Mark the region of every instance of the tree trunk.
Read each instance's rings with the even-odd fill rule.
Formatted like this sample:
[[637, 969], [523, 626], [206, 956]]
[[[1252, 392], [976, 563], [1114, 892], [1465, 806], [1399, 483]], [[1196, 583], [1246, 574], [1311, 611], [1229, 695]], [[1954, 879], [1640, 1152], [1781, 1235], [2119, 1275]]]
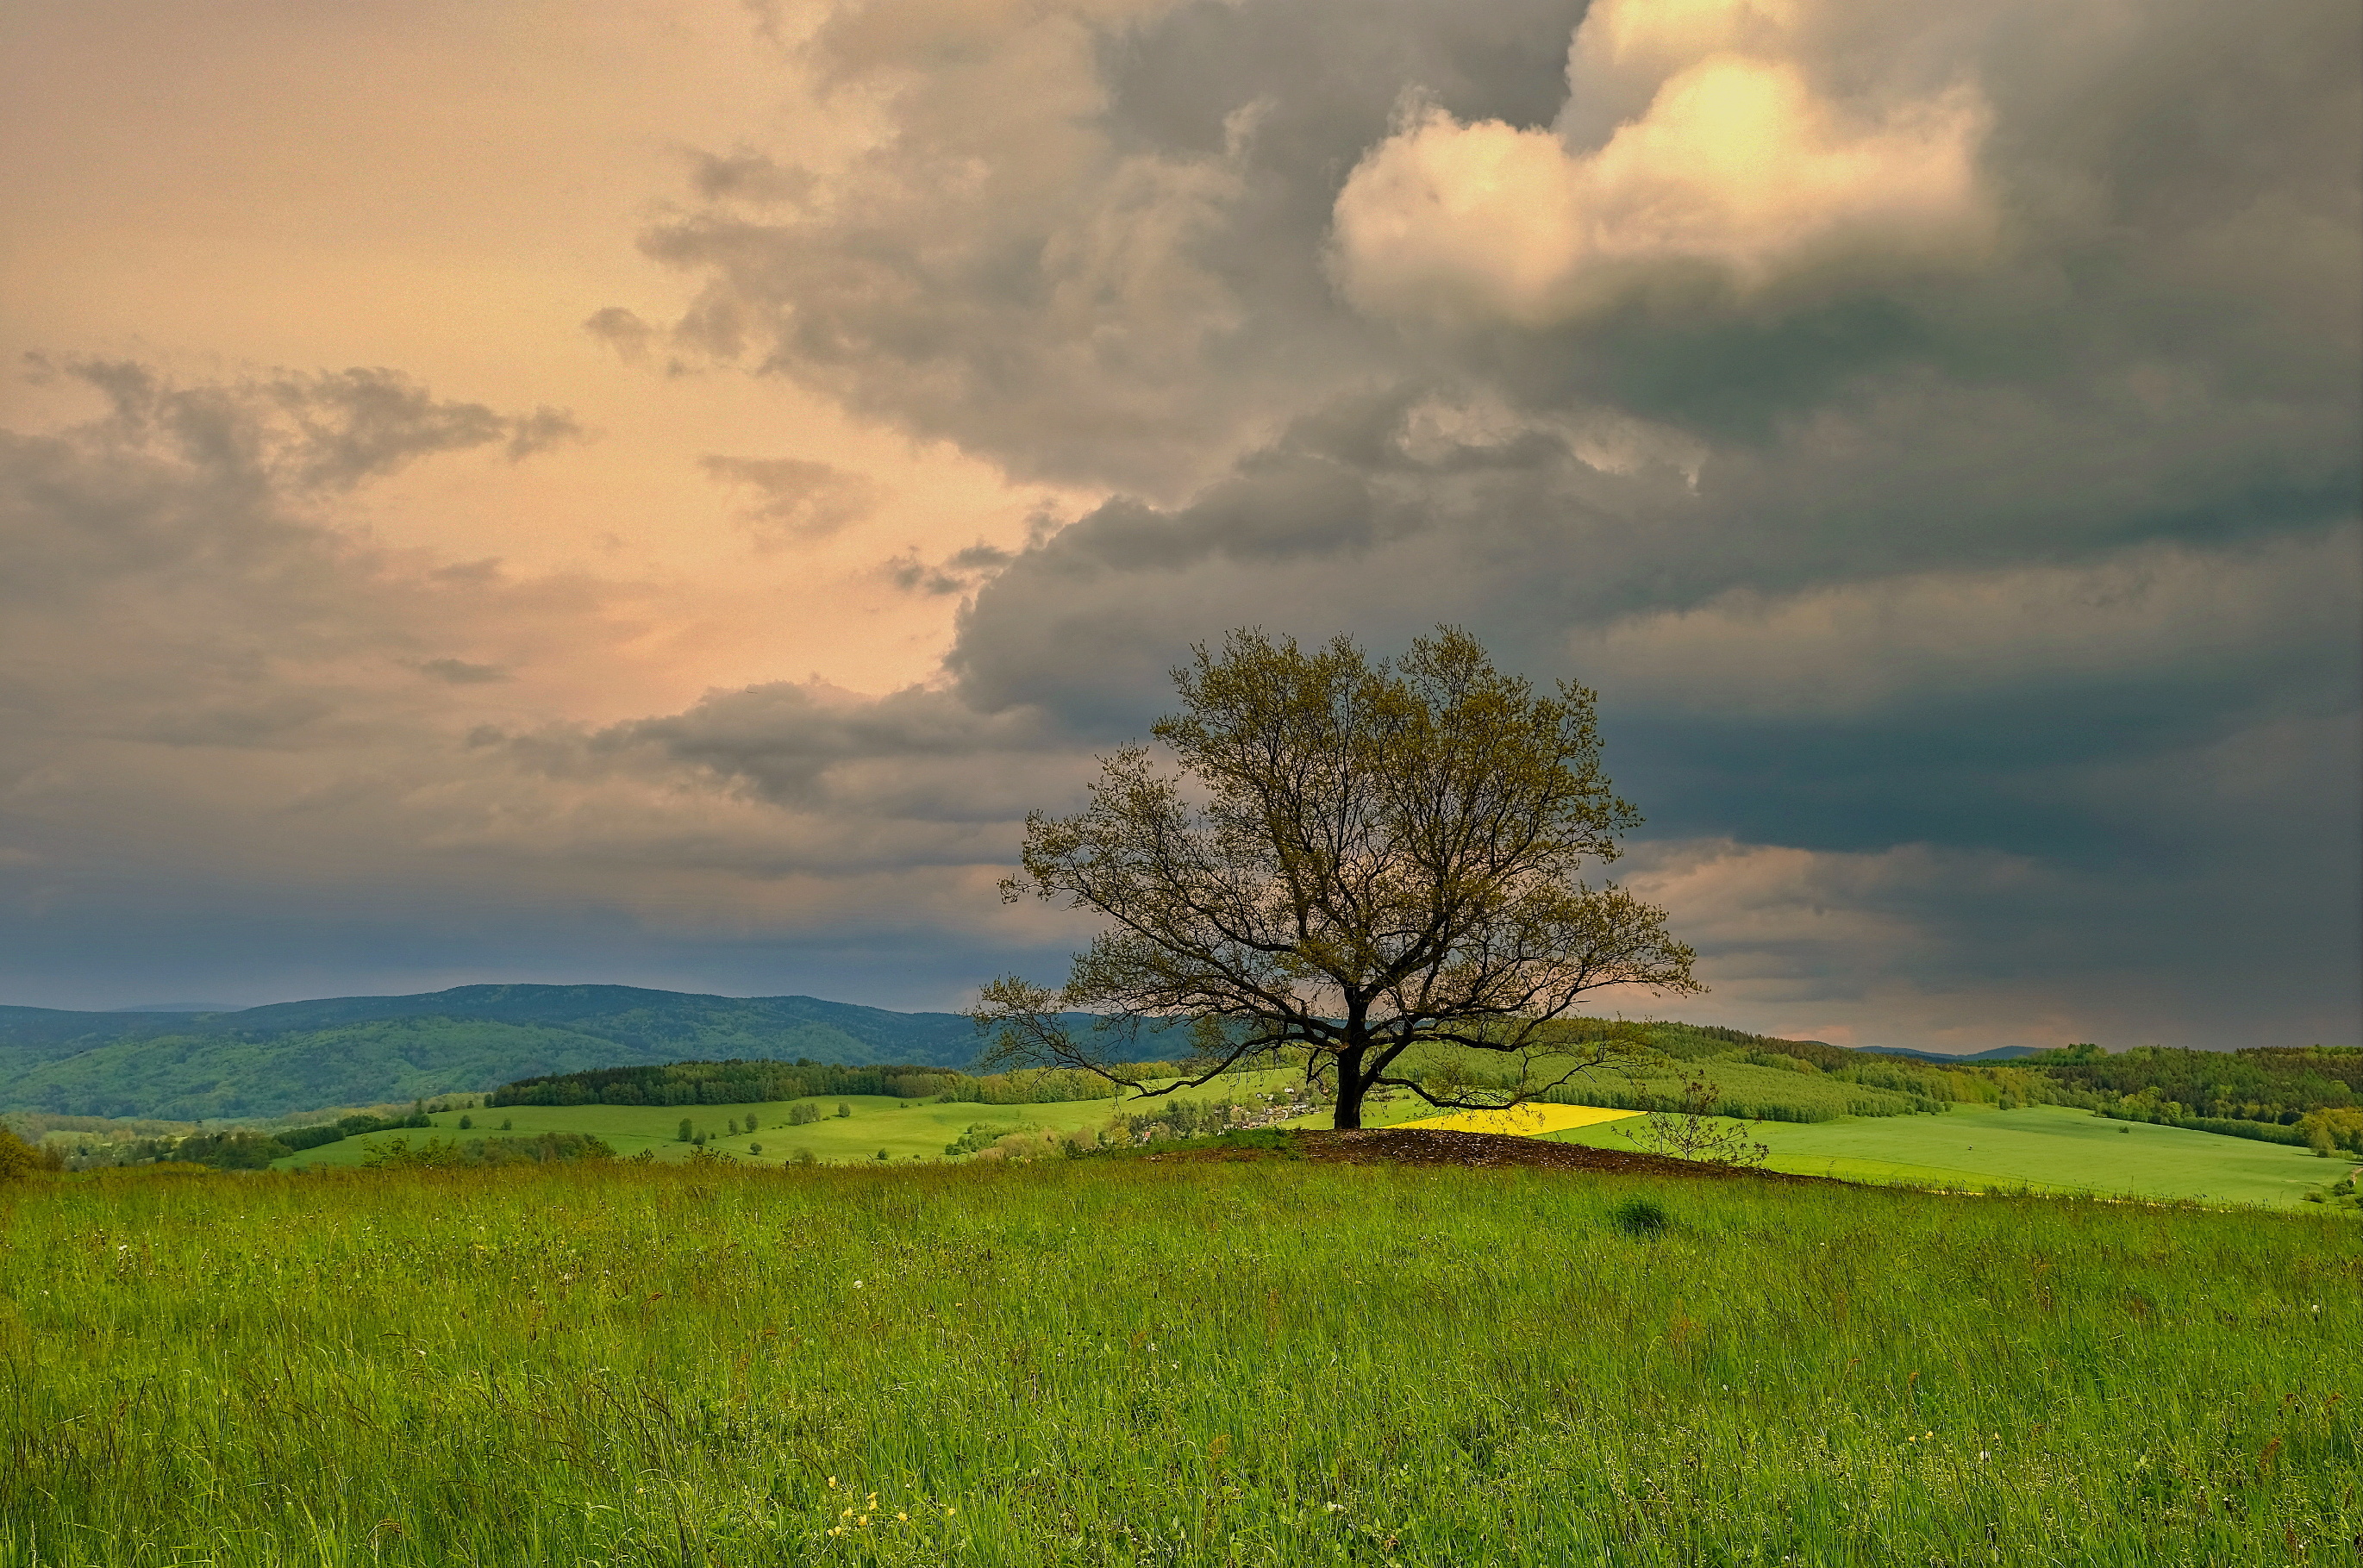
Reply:
[[1337, 1081], [1333, 1123], [1334, 1130], [1359, 1130], [1362, 1124], [1362, 1105], [1368, 1084], [1363, 1070], [1364, 1049], [1356, 1047], [1339, 1053], [1337, 1064]]

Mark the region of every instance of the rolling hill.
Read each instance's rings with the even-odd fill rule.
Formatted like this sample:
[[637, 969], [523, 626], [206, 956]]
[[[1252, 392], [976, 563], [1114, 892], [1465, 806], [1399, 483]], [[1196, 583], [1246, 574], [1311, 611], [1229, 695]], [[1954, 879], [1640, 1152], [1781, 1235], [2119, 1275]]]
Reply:
[[732, 998], [611, 986], [479, 985], [417, 996], [345, 998], [271, 1005], [234, 1012], [175, 1016], [0, 1008], [0, 1110], [94, 1116], [158, 1116], [183, 1120], [272, 1116], [302, 1110], [486, 1090], [520, 1077], [618, 1066], [745, 1057], [968, 1066], [980, 1043], [969, 1019], [954, 1013], [904, 1013], [804, 997]]

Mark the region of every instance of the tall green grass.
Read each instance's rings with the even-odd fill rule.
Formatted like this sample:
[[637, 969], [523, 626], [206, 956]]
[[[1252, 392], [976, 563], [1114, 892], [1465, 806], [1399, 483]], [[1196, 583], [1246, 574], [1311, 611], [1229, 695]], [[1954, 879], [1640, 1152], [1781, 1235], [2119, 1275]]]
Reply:
[[1547, 1173], [1088, 1160], [1027, 1167], [783, 1171], [594, 1165], [511, 1171], [185, 1177], [114, 1174], [0, 1187], [0, 1562], [15, 1564], [2162, 1564], [2351, 1562], [2363, 1525], [2356, 1418], [2363, 1260], [2353, 1224], [2335, 1220], [1724, 1181], [1646, 1181]]

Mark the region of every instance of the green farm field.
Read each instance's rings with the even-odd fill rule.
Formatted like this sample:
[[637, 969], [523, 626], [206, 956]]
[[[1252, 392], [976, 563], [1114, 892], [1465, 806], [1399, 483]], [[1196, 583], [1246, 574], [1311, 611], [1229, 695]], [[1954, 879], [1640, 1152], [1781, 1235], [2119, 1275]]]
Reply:
[[[1771, 1151], [1768, 1169], [1844, 1179], [1953, 1188], [2025, 1187], [2037, 1191], [2292, 1208], [2302, 1207], [2305, 1191], [2343, 1177], [2352, 1162], [2318, 1159], [2304, 1149], [2183, 1129], [2108, 1120], [2066, 1107], [2042, 1106], [2003, 1111], [1989, 1106], [1957, 1105], [1946, 1115], [1846, 1119], [1816, 1123], [1740, 1123]], [[1557, 1140], [1612, 1148], [1630, 1148], [1616, 1128], [1642, 1126], [1639, 1119], [1551, 1134]]]
[[252, 1176], [106, 1171], [0, 1186], [0, 1562], [28, 1568], [527, 1565], [2103, 1565], [2113, 1568], [2348, 1562], [2363, 1526], [2354, 1347], [2363, 1340], [2363, 1231], [2336, 1219], [1756, 1181], [1261, 1161], [1076, 1160], [1026, 1165], [760, 1168], [615, 1164]]
[[[2054, 1105], [2003, 1111], [1987, 1105], [1958, 1104], [1947, 1113], [1742, 1124], [1771, 1151], [1768, 1169], [1858, 1182], [1980, 1191], [1988, 1188], [2287, 1208], [2305, 1206], [2304, 1193], [2345, 1175], [2348, 1163], [2317, 1159], [2302, 1149], [2181, 1129], [2108, 1120]], [[660, 1162], [687, 1161], [693, 1148], [676, 1137], [683, 1115], [710, 1138], [704, 1147], [756, 1166], [788, 1165], [804, 1152], [822, 1164], [867, 1164], [940, 1161], [947, 1146], [971, 1127], [1060, 1132], [1104, 1124], [1123, 1108], [1113, 1099], [1001, 1106], [851, 1095], [815, 1099], [820, 1120], [789, 1126], [792, 1102], [683, 1107], [514, 1107], [471, 1111], [472, 1130], [460, 1129], [460, 1112], [436, 1113], [431, 1129], [349, 1139], [283, 1158], [273, 1168], [360, 1165], [395, 1140], [499, 1136], [504, 1120], [519, 1138], [550, 1132], [590, 1132], [627, 1158], [647, 1150]], [[1636, 1118], [1547, 1135], [1606, 1148], [1630, 1148], [1621, 1131], [1645, 1125]], [[1254, 1074], [1181, 1094], [1183, 1099], [1221, 1098], [1281, 1086], [1292, 1074]], [[1373, 1103], [1368, 1124], [1381, 1126], [1430, 1114], [1426, 1106], [1406, 1099]], [[1300, 1118], [1287, 1126], [1326, 1126], [1326, 1113]], [[752, 1121], [756, 1132], [727, 1132]]]
[[[473, 1130], [460, 1130], [460, 1111], [431, 1115], [433, 1128], [347, 1139], [281, 1159], [273, 1168], [359, 1165], [399, 1138], [415, 1146], [429, 1138], [529, 1137], [547, 1132], [586, 1132], [602, 1139], [626, 1158], [649, 1150], [660, 1161], [687, 1161], [693, 1146], [677, 1141], [678, 1123], [687, 1115], [695, 1129], [710, 1134], [706, 1148], [757, 1164], [779, 1165], [806, 1149], [819, 1161], [874, 1161], [881, 1148], [893, 1160], [941, 1159], [946, 1144], [977, 1123], [1004, 1124], [1013, 1132], [1026, 1124], [1066, 1131], [1107, 1120], [1114, 1107], [1110, 1100], [1003, 1106], [924, 1102], [882, 1096], [845, 1096], [816, 1099], [822, 1120], [792, 1128], [784, 1123], [794, 1102], [673, 1107], [585, 1105], [564, 1107], [519, 1106], [471, 1111]], [[759, 1128], [753, 1134], [725, 1135], [730, 1121], [753, 1117]], [[843, 1102], [853, 1114], [838, 1119], [833, 1110]], [[760, 1156], [749, 1153], [750, 1143], [762, 1146]], [[515, 1124], [505, 1135], [499, 1131], [505, 1121]]]
[[[888, 1096], [842, 1095], [814, 1098], [821, 1119], [797, 1126], [787, 1123], [795, 1101], [662, 1107], [599, 1105], [506, 1107], [432, 1114], [432, 1128], [350, 1138], [278, 1159], [273, 1169], [361, 1165], [398, 1138], [415, 1146], [431, 1138], [529, 1137], [550, 1132], [588, 1133], [604, 1140], [623, 1158], [649, 1151], [659, 1161], [687, 1162], [693, 1149], [676, 1136], [683, 1118], [710, 1137], [704, 1148], [757, 1165], [784, 1165], [804, 1150], [823, 1163], [876, 1163], [881, 1149], [894, 1162], [942, 1159], [946, 1146], [972, 1126], [1065, 1132], [1104, 1123], [1119, 1111], [1118, 1102], [1110, 1099], [1003, 1105], [907, 1099]], [[1176, 1098], [1189, 1099], [1244, 1095], [1286, 1079], [1288, 1074], [1241, 1074], [1219, 1087], [1178, 1091]], [[752, 1120], [757, 1131], [728, 1135], [729, 1124]], [[459, 1128], [463, 1113], [474, 1122], [471, 1130]], [[834, 1115], [838, 1104], [848, 1106], [849, 1117]]]

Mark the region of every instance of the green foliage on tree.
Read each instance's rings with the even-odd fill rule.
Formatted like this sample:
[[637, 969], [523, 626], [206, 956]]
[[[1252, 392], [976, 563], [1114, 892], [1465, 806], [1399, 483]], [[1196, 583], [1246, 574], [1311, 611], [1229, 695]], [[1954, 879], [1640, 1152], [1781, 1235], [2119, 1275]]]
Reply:
[[[1197, 1086], [1232, 1070], [1295, 1062], [1335, 1095], [1335, 1125], [1356, 1128], [1371, 1090], [1400, 1088], [1441, 1109], [1492, 1109], [1534, 1099], [1635, 1048], [1625, 1030], [1561, 1022], [1588, 993], [1614, 985], [1695, 993], [1692, 950], [1667, 933], [1663, 912], [1588, 873], [1617, 857], [1619, 835], [1641, 820], [1602, 772], [1592, 692], [1568, 683], [1548, 697], [1495, 667], [1474, 637], [1446, 627], [1396, 660], [1373, 660], [1345, 636], [1315, 649], [1244, 630], [1174, 673], [1182, 711], [1153, 726], [1174, 767], [1133, 745], [1104, 757], [1088, 805], [1073, 816], [1029, 815], [1021, 875], [1002, 889], [1100, 914], [1108, 922], [1056, 991], [1008, 976], [989, 984], [972, 1017], [994, 1037], [985, 1065], [1059, 1066], [1094, 1072], [1143, 1094], [1153, 1091], [1119, 1062], [1143, 1025], [1189, 1020], [1196, 1053], [1183, 1082]], [[1434, 1041], [1508, 1060], [1517, 1070], [1481, 1088], [1444, 1070], [1413, 1072], [1405, 1054]], [[1100, 1025], [1078, 1031], [1073, 1013], [1098, 1014]]]
[[2297, 1125], [2311, 1150], [2319, 1156], [2328, 1158], [2346, 1151], [2363, 1157], [2363, 1110], [2338, 1108], [2313, 1110], [2302, 1119]]

